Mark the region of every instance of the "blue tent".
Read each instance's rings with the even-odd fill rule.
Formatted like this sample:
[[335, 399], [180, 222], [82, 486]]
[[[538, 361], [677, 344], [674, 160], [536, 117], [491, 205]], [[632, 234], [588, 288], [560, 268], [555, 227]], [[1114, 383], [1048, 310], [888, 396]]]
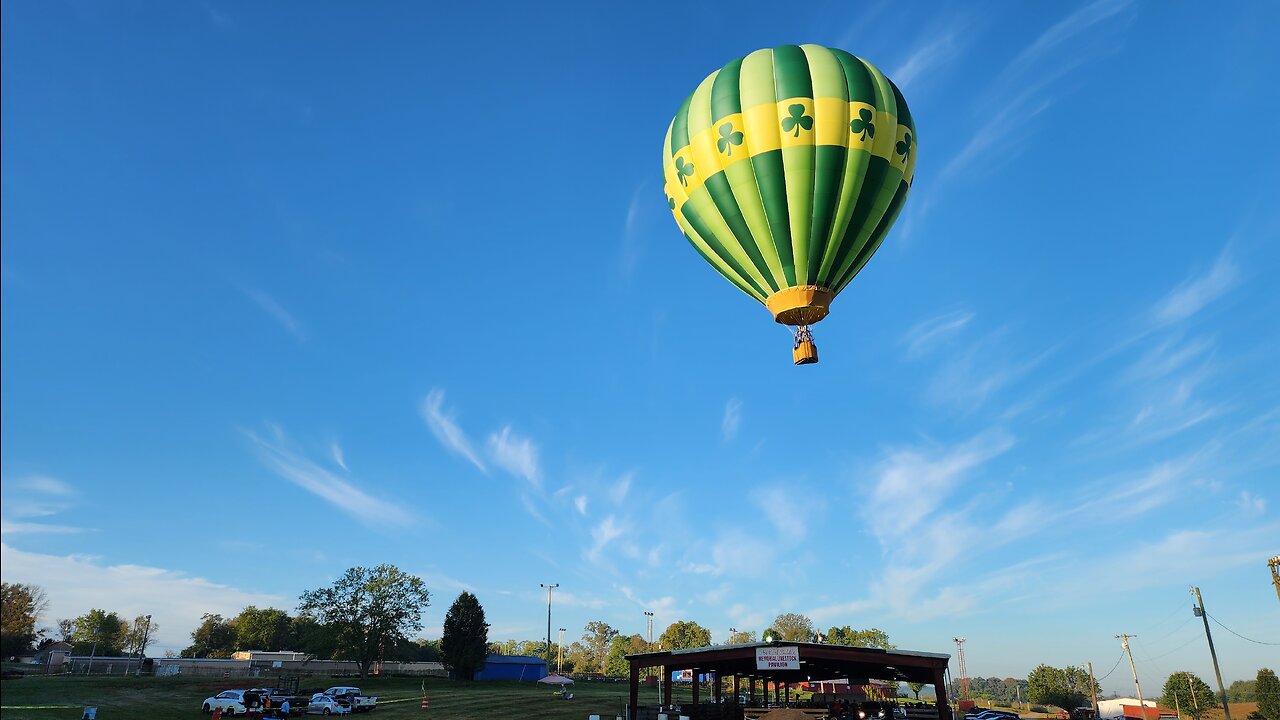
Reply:
[[536, 682], [547, 675], [547, 666], [544, 659], [528, 656], [515, 656], [491, 654], [486, 657], [485, 666], [476, 674], [475, 679], [479, 681], [510, 680]]

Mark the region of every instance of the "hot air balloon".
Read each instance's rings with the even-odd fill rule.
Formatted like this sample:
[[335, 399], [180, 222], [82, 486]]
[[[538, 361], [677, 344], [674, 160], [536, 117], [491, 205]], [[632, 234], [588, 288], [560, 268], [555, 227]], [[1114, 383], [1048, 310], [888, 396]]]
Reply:
[[710, 265], [739, 289], [764, 304], [780, 324], [794, 327], [793, 361], [798, 365], [818, 362], [810, 326], [827, 316], [832, 300], [855, 278], [878, 248], [900, 212], [914, 179], [916, 131], [901, 91], [873, 65], [842, 50], [813, 45], [790, 45], [757, 51], [733, 61], [709, 75], [683, 103], [670, 124], [664, 146], [664, 185], [669, 207], [686, 238]]

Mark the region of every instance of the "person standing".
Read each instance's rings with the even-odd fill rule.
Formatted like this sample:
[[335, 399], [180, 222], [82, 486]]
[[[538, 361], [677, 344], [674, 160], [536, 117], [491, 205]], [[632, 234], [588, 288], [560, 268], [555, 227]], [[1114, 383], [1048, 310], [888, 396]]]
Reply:
[[282, 701], [282, 702], [279, 708], [280, 716], [283, 718], [288, 718], [290, 711], [290, 703], [288, 697]]

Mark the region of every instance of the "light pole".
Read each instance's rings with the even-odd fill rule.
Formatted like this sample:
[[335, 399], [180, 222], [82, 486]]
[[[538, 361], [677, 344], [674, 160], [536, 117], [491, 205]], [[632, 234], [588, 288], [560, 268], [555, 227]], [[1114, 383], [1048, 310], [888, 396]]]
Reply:
[[[648, 645], [648, 651], [653, 652], [653, 629], [654, 613], [651, 611], [644, 611], [647, 623]], [[659, 701], [658, 705], [661, 706], [662, 702], [662, 682], [660, 673], [658, 683], [658, 697]]]
[[93, 662], [96, 655], [96, 648], [98, 641], [99, 628], [95, 626], [94, 631], [94, 642], [92, 647], [91, 654], [86, 670], [86, 675], [90, 675], [91, 673]]
[[731, 627], [729, 630], [729, 636], [726, 644], [734, 644], [734, 638], [737, 633], [738, 632], [736, 628]]
[[552, 607], [552, 590], [559, 587], [559, 583], [540, 583], [540, 587], [545, 588], [548, 594], [547, 613], [547, 656], [546, 658], [548, 667], [550, 666], [551, 656], [551, 629]]
[[561, 674], [563, 655], [563, 638], [566, 628], [559, 628], [558, 648], [557, 657], [557, 674]]

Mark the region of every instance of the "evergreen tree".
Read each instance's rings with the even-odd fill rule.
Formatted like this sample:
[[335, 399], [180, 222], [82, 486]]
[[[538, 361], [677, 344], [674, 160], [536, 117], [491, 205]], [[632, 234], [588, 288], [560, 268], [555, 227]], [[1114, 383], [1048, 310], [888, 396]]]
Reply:
[[1257, 672], [1255, 689], [1259, 712], [1268, 720], [1280, 720], [1280, 681], [1275, 672], [1267, 668], [1262, 668]]
[[1163, 688], [1161, 703], [1166, 706], [1180, 709], [1182, 713], [1198, 720], [1210, 709], [1217, 707], [1218, 701], [1212, 689], [1201, 679], [1188, 671], [1178, 671], [1170, 675]]
[[489, 624], [485, 620], [484, 610], [474, 594], [464, 591], [457, 598], [445, 616], [441, 641], [441, 652], [444, 662], [453, 672], [458, 679], [473, 680], [476, 673], [483, 667], [487, 653]]

